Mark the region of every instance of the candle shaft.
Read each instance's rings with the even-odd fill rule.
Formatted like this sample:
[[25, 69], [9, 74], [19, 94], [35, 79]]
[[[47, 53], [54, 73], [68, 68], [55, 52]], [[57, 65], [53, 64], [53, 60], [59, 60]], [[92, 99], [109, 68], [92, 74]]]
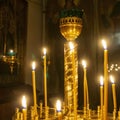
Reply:
[[106, 50], [104, 50], [104, 120], [109, 120], [107, 119], [108, 107], [108, 51]]
[[45, 118], [47, 118], [47, 83], [46, 72], [47, 74], [46, 69], [46, 55], [44, 55], [44, 95], [45, 107]]
[[36, 93], [36, 88], [35, 75], [35, 70], [32, 70], [32, 78], [33, 90], [33, 94], [34, 106], [35, 112], [37, 111], [37, 107], [36, 104], [37, 106]]
[[117, 108], [116, 97], [116, 89], [115, 84], [112, 84], [112, 88], [113, 96], [113, 100], [114, 110], [118, 109]]
[[84, 68], [84, 82], [83, 80], [84, 84], [84, 108], [88, 107], [87, 106], [87, 97], [86, 92], [87, 94], [86, 87], [86, 68]]
[[23, 120], [27, 120], [27, 109], [25, 108], [22, 109], [23, 115]]
[[87, 104], [88, 106], [86, 107], [89, 107], [89, 96], [88, 87], [87, 78], [87, 74], [86, 77], [86, 90], [87, 94], [86, 92], [87, 96]]
[[100, 98], [101, 104], [100, 102], [101, 106], [101, 119], [103, 116], [103, 86], [101, 84], [100, 89]]
[[62, 113], [60, 112], [58, 112], [58, 120], [62, 120]]
[[103, 107], [103, 86], [100, 86], [100, 96], [101, 106], [101, 110]]

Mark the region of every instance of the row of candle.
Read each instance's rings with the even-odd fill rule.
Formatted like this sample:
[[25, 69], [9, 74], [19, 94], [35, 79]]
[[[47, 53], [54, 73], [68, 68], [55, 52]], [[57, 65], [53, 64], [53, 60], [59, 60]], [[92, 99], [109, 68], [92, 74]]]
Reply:
[[[33, 60], [32, 65], [32, 81], [33, 91], [33, 95], [34, 109], [34, 116], [37, 116], [37, 104], [36, 89], [36, 83], [35, 74], [36, 64]], [[49, 118], [48, 117], [47, 110], [47, 86], [46, 71], [46, 50], [44, 47], [43, 51], [44, 55], [43, 57], [44, 61], [44, 95], [45, 109], [45, 119]], [[22, 113], [23, 111], [23, 120], [27, 120], [27, 110], [26, 99], [24, 95], [22, 101], [23, 108]], [[57, 101], [56, 106], [58, 113], [60, 113], [61, 109], [61, 102], [59, 101]]]
[[[112, 88], [113, 102], [113, 106], [114, 110], [112, 111], [116, 112], [117, 108], [116, 94], [116, 87], [113, 76], [111, 75], [110, 74], [110, 79], [112, 84]], [[103, 92], [103, 86], [104, 82], [103, 81], [103, 77], [101, 75], [100, 80], [100, 98], [101, 104], [100, 102], [101, 106], [101, 111], [103, 114], [103, 104], [104, 106], [103, 101], [103, 97], [104, 99]]]
[[[101, 108], [102, 110], [104, 105], [104, 114], [103, 119], [106, 120], [107, 120], [108, 106], [108, 54], [107, 45], [105, 40], [102, 40], [102, 42], [104, 49], [104, 94], [103, 91], [103, 82], [101, 82], [102, 85], [100, 87], [100, 91], [101, 101], [100, 99], [101, 103]], [[87, 82], [86, 67], [86, 62], [84, 61], [82, 61], [83, 68], [84, 74], [84, 86], [83, 84], [84, 88], [84, 108], [86, 113], [86, 108], [88, 104], [89, 106], [89, 98], [88, 87]], [[112, 85], [113, 97], [114, 110], [116, 110], [117, 106], [116, 101], [116, 91], [115, 84], [113, 80], [113, 77], [111, 77], [112, 79], [112, 83], [113, 81]], [[104, 104], [103, 102], [104, 100]]]
[[[37, 115], [37, 104], [36, 89], [36, 81], [35, 76], [36, 78], [35, 74], [36, 64], [34, 60], [32, 63], [32, 79], [33, 93], [33, 97], [34, 107], [33, 105], [34, 111], [34, 117], [38, 116]], [[43, 59], [44, 57], [44, 93], [45, 107], [45, 118], [47, 118], [47, 87], [46, 72], [46, 50], [44, 47], [43, 51], [44, 55]], [[25, 104], [26, 104], [26, 100], [24, 95], [23, 98], [22, 103], [23, 107], [23, 111], [22, 109], [23, 113], [23, 120], [27, 120], [27, 108]]]
[[[46, 72], [46, 48], [43, 49], [44, 57], [43, 55], [44, 63], [44, 96], [45, 110], [45, 119], [49, 118], [48, 117], [48, 116], [47, 112], [48, 114], [47, 109], [47, 85]], [[37, 116], [37, 104], [36, 91], [36, 85], [35, 72], [35, 68], [36, 68], [35, 64], [36, 66], [35, 62], [32, 62], [32, 78], [33, 92], [33, 97], [34, 105], [34, 109], [35, 113], [34, 116]]]
[[14, 118], [15, 116], [14, 120], [27, 120], [27, 101], [25, 96], [23, 96], [22, 99], [22, 112], [18, 110], [20, 109], [18, 108], [16, 108], [16, 112]]
[[[100, 92], [101, 96], [101, 108], [102, 110], [104, 105], [104, 114], [103, 119], [106, 120], [107, 120], [108, 112], [108, 54], [107, 45], [105, 40], [102, 40], [102, 42], [104, 49], [104, 95], [103, 92], [103, 86], [101, 86], [101, 91], [100, 89], [101, 93]], [[83, 61], [82, 62], [84, 73], [84, 85], [83, 83], [84, 89], [84, 107], [86, 113], [87, 104], [89, 107], [89, 97], [88, 88], [86, 70], [86, 63], [87, 62]], [[113, 95], [114, 109], [116, 109], [116, 96], [115, 85], [113, 82], [112, 87]], [[104, 100], [104, 104], [103, 102]]]
[[[101, 86], [101, 91], [100, 89], [101, 93], [100, 92], [101, 96], [101, 109], [103, 106], [103, 98], [104, 98], [104, 120], [107, 120], [107, 116], [108, 102], [108, 72], [107, 68], [108, 64], [108, 52], [106, 48], [107, 48], [106, 42], [105, 41], [101, 41], [103, 42], [104, 50], [104, 94], [103, 93], [103, 86]], [[45, 117], [47, 120], [48, 115], [47, 117], [47, 87], [46, 72], [46, 49], [44, 49], [44, 58], [43, 56], [44, 60], [44, 92], [45, 108]], [[87, 83], [86, 70], [86, 64], [84, 60], [83, 62], [82, 65], [83, 63], [84, 73], [84, 106], [86, 109], [87, 105], [89, 105], [89, 98], [88, 87]], [[33, 62], [32, 65], [32, 76], [33, 92], [34, 108], [36, 112], [35, 112], [37, 115], [37, 106], [36, 93], [35, 72], [35, 62]], [[113, 98], [114, 104], [114, 108], [117, 108], [115, 107], [116, 105], [116, 101], [115, 103], [116, 99], [115, 88], [115, 84], [112, 85], [113, 92], [113, 96], [114, 100]], [[72, 49], [73, 51], [73, 48]], [[102, 96], [105, 95], [103, 96], [105, 97]]]
[[[102, 110], [103, 106], [104, 106], [104, 120], [107, 120], [108, 104], [108, 54], [107, 45], [105, 40], [102, 40], [102, 42], [104, 49], [104, 94], [103, 94], [102, 90], [103, 92], [102, 88], [100, 91], [102, 92], [100, 93], [102, 98], [101, 99], [102, 104], [101, 107]], [[84, 80], [83, 84], [84, 88], [84, 111], [85, 113], [83, 114], [86, 114], [87, 107], [89, 110], [89, 94], [88, 90], [87, 75], [86, 68], [87, 66], [85, 60], [82, 61], [82, 62], [84, 74]], [[75, 50], [74, 49], [74, 47], [72, 43], [70, 41], [70, 45], [69, 43], [71, 51]], [[113, 96], [114, 105], [115, 108], [115, 103], [116, 105], [115, 100], [116, 98], [114, 97], [115, 95], [116, 97], [115, 92], [113, 92]], [[114, 83], [112, 86], [113, 91], [115, 91], [114, 89], [115, 89], [114, 85], [115, 87]], [[100, 87], [103, 88], [103, 86]], [[102, 96], [104, 95], [104, 97]], [[103, 103], [104, 100], [104, 104]], [[73, 61], [74, 63], [74, 60]]]
[[[28, 112], [27, 107], [27, 101], [25, 96], [23, 96], [22, 99], [22, 112], [19, 111], [19, 108], [16, 109], [15, 120], [27, 120], [27, 110]], [[59, 120], [61, 120], [62, 115], [61, 108], [61, 102], [62, 101], [58, 100], [56, 102], [55, 114], [56, 112], [58, 113], [54, 115], [56, 116]], [[31, 117], [32, 117], [36, 120], [38, 120], [38, 116], [35, 117], [33, 113], [35, 113], [34, 108], [35, 107], [31, 107]], [[40, 113], [43, 112], [43, 111], [44, 110], [40, 109]], [[40, 108], [41, 108], [42, 103], [41, 105], [40, 103]]]
[[[84, 71], [84, 107], [87, 107], [87, 104], [89, 104], [89, 95], [88, 90], [87, 79], [86, 75], [87, 77], [86, 72], [86, 61], [84, 60], [83, 59], [82, 63]], [[112, 84], [112, 89], [113, 97], [113, 101], [114, 109], [116, 109], [116, 88], [115, 81], [113, 75], [110, 75], [110, 80]], [[103, 76], [100, 76], [100, 97], [101, 95], [100, 99], [101, 98], [100, 102], [101, 100], [101, 109], [103, 105], [103, 89], [104, 81]]]

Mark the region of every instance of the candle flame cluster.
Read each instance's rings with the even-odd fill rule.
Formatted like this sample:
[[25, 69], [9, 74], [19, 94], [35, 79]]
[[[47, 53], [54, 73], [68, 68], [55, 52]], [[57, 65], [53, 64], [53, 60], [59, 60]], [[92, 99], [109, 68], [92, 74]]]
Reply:
[[[102, 42], [104, 49], [104, 77], [102, 76], [100, 76], [100, 90], [101, 106], [101, 114], [102, 118], [101, 116], [102, 120], [104, 116], [104, 120], [107, 120], [108, 107], [107, 103], [108, 105], [108, 71], [107, 67], [108, 61], [108, 54], [106, 48], [107, 50], [107, 45], [105, 41], [106, 40], [102, 40]], [[88, 108], [89, 110], [89, 95], [88, 90], [87, 77], [86, 70], [87, 72], [86, 66], [87, 68], [87, 62], [84, 60], [82, 60], [82, 64], [84, 72], [84, 116], [86, 116], [86, 112]], [[49, 118], [48, 117], [47, 100], [47, 87], [46, 70], [46, 48], [43, 49], [44, 57], [44, 92], [45, 108], [45, 119]], [[33, 87], [34, 103], [35, 115], [37, 115], [37, 108], [36, 93], [35, 72], [36, 64], [34, 60], [32, 63], [32, 71], [33, 69], [32, 73]], [[112, 85], [113, 97], [114, 109], [116, 110], [117, 107], [116, 96], [115, 81], [113, 76], [111, 74], [109, 77], [111, 81]], [[26, 98], [24, 95], [22, 98], [23, 113], [24, 119], [22, 120], [27, 120], [27, 107]], [[56, 103], [56, 107], [55, 111], [57, 110], [58, 113], [61, 113], [62, 109], [61, 101], [59, 100], [57, 100]], [[74, 44], [71, 42], [69, 42], [69, 44], [70, 50], [74, 50]], [[112, 64], [111, 67], [112, 70], [115, 67], [117, 67], [119, 70], [120, 68], [117, 64]], [[68, 92], [71, 88], [72, 90], [71, 86], [68, 86]], [[104, 115], [103, 112], [103, 105], [104, 107]], [[59, 116], [60, 120], [61, 120], [61, 116]]]

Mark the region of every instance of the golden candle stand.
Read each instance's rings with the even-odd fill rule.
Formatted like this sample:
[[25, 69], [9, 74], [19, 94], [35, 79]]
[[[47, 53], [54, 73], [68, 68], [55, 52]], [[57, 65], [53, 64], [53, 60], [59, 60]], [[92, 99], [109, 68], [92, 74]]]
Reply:
[[[74, 111], [67, 107], [63, 107], [59, 113], [56, 109], [57, 108], [52, 108], [48, 107], [47, 110], [48, 110], [47, 113], [48, 118], [46, 119], [45, 116], [45, 108], [44, 108], [42, 103], [40, 103], [40, 106], [37, 106], [37, 114], [38, 112], [37, 116], [35, 112], [34, 106], [31, 106], [30, 109], [27, 109], [27, 118], [26, 120], [74, 120]], [[93, 110], [91, 109], [87, 110], [86, 115], [84, 115], [84, 109], [82, 110], [77, 110], [77, 120], [103, 120], [103, 118], [101, 116], [101, 110], [99, 105], [97, 110]], [[120, 120], [120, 111], [116, 112], [118, 111], [113, 111], [113, 114], [108, 113], [108, 116], [109, 120]], [[20, 112], [19, 108], [16, 108], [16, 110], [15, 114], [13, 118], [13, 120], [24, 120], [23, 115], [22, 109]], [[104, 115], [104, 110], [103, 113]]]
[[[78, 110], [78, 104], [77, 106], [78, 100], [78, 67], [77, 48], [78, 46], [76, 41], [74, 40], [80, 35], [82, 28], [82, 22], [83, 10], [79, 10], [78, 8], [75, 8], [71, 9], [66, 9], [60, 12], [60, 30], [61, 34], [65, 37], [67, 41], [64, 46], [64, 103], [61, 109], [61, 111], [57, 111], [56, 108], [52, 108], [48, 106], [47, 101], [47, 88], [46, 69], [46, 51], [43, 52], [45, 52], [44, 57], [44, 99], [45, 107], [41, 102], [38, 107], [37, 103], [36, 101], [34, 105], [29, 108], [31, 109], [27, 109], [27, 120], [113, 120], [117, 119], [120, 120], [120, 111], [114, 110], [113, 113], [109, 114], [108, 111], [108, 91], [107, 86], [108, 88], [108, 82], [107, 57], [108, 54], [106, 48], [104, 51], [104, 77], [105, 81], [104, 104], [104, 108], [101, 104], [101, 108], [99, 105], [97, 109], [98, 110], [94, 110], [90, 109], [89, 105], [90, 103], [89, 102], [88, 89], [86, 84], [85, 95], [87, 92], [87, 100], [85, 96], [86, 102], [85, 101], [85, 105], [82, 110]], [[16, 109], [16, 112], [14, 116], [14, 120], [24, 120], [23, 117], [23, 113], [18, 110], [20, 109]], [[35, 89], [34, 87], [34, 91], [36, 91]], [[35, 98], [33, 99], [36, 99], [36, 95]], [[35, 82], [35, 77], [34, 80]]]

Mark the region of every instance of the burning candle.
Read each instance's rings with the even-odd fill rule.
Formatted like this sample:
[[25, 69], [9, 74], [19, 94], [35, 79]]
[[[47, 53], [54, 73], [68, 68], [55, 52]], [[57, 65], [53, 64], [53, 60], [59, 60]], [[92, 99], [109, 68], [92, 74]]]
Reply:
[[104, 120], [107, 120], [108, 104], [108, 54], [107, 45], [105, 41], [106, 40], [102, 40], [102, 42], [104, 49]]
[[56, 104], [56, 108], [57, 112], [61, 112], [61, 101], [59, 100], [57, 100]]
[[46, 48], [43, 49], [44, 57], [44, 94], [45, 108], [45, 116], [46, 120], [48, 116], [47, 113], [47, 80], [46, 73], [47, 75], [46, 68]]
[[113, 100], [114, 110], [115, 112], [117, 108], [116, 95], [116, 86], [114, 80], [114, 78], [111, 74], [110, 79], [112, 84], [112, 88]]
[[84, 91], [84, 108], [88, 107], [87, 106], [87, 104], [86, 100], [87, 102], [86, 93], [86, 63], [83, 59], [82, 63], [84, 72], [84, 79], [83, 83]]
[[36, 84], [35, 75], [35, 71], [36, 65], [34, 61], [32, 63], [32, 79], [33, 91], [33, 95], [34, 105], [35, 113], [37, 113], [37, 106], [36, 93]]
[[82, 62], [84, 73], [84, 107], [86, 108], [88, 104], [88, 108], [89, 106], [89, 95], [88, 90], [87, 77], [87, 72], [86, 74], [87, 68], [86, 70], [87, 64], [85, 60], [82, 60]]
[[59, 100], [57, 100], [56, 104], [56, 108], [58, 116], [58, 120], [62, 120], [61, 107], [61, 101]]
[[22, 108], [23, 116], [23, 120], [27, 120], [27, 110], [26, 97], [24, 95], [22, 98], [22, 104], [23, 110]]

